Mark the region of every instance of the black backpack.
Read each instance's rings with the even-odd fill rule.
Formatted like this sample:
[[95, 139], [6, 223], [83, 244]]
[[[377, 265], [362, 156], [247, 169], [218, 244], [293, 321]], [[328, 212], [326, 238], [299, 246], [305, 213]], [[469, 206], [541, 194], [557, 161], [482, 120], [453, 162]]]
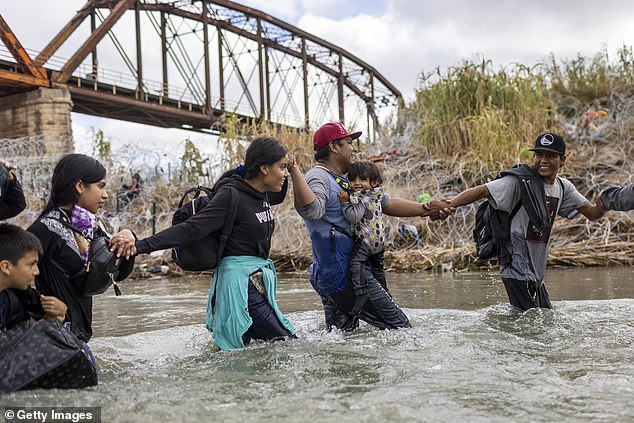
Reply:
[[479, 260], [483, 261], [497, 259], [503, 262], [505, 258], [510, 258], [505, 250], [499, 246], [505, 246], [509, 239], [510, 226], [510, 222], [521, 206], [521, 202], [519, 202], [511, 213], [496, 209], [491, 204], [487, 199], [477, 208], [475, 219], [475, 226], [473, 231], [473, 235], [476, 246], [476, 254]]
[[[230, 235], [236, 218], [239, 201], [239, 194], [235, 188], [228, 187], [231, 193], [230, 205], [221, 230], [215, 232], [197, 241], [176, 247], [172, 249], [172, 257], [175, 263], [184, 270], [191, 271], [204, 271], [216, 268], [222, 257], [223, 250]], [[188, 189], [182, 197], [172, 219], [172, 226], [187, 220], [206, 206], [217, 191], [203, 186]], [[188, 196], [193, 193], [192, 201], [185, 202]]]

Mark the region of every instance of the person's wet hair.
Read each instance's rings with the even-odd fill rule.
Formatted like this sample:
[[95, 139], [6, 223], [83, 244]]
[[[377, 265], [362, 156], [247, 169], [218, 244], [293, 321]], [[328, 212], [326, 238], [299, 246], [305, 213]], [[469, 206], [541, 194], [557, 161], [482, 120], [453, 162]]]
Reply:
[[216, 190], [226, 179], [236, 174], [238, 174], [246, 179], [252, 179], [258, 176], [260, 171], [260, 166], [270, 165], [280, 160], [286, 156], [288, 150], [277, 139], [270, 137], [260, 137], [253, 140], [247, 149], [245, 156], [245, 160], [244, 164], [235, 169], [231, 169], [223, 173], [216, 182], [212, 190]]
[[381, 173], [377, 166], [373, 163], [369, 161], [357, 161], [353, 162], [348, 171], [348, 180], [352, 181], [356, 178], [365, 179], [369, 179], [371, 186], [376, 187], [383, 183]]
[[18, 261], [29, 252], [34, 251], [41, 257], [43, 253], [40, 241], [35, 235], [13, 224], [2, 223], [0, 226], [0, 261], [7, 260], [16, 266]]
[[259, 137], [252, 141], [246, 151], [244, 165], [246, 179], [252, 179], [258, 176], [260, 172], [260, 166], [270, 165], [284, 158], [287, 154], [287, 150], [277, 139], [270, 137]]
[[76, 204], [79, 198], [79, 194], [75, 188], [75, 184], [80, 181], [86, 184], [97, 183], [106, 177], [106, 169], [99, 161], [89, 156], [81, 154], [69, 154], [62, 157], [56, 165], [53, 174], [51, 181], [51, 193], [49, 201], [42, 213], [42, 216], [51, 210], [62, 205], [71, 203]]

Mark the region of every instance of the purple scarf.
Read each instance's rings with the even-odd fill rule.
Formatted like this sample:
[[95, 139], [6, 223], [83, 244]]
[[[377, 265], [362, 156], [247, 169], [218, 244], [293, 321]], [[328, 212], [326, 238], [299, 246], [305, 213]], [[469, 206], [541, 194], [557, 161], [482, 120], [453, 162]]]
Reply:
[[[97, 222], [96, 215], [85, 209], [77, 205], [74, 205], [71, 214], [71, 224], [82, 231], [86, 231], [91, 238], [93, 235], [93, 229], [97, 227]], [[82, 259], [85, 265], [87, 264], [89, 256], [89, 251], [81, 254]]]

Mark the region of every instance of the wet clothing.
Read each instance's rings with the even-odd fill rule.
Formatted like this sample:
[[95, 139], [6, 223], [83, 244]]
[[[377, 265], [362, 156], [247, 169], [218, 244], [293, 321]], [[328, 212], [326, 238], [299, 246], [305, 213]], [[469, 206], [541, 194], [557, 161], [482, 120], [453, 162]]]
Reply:
[[251, 339], [255, 339], [267, 341], [277, 341], [296, 337], [293, 330], [287, 329], [280, 321], [274, 308], [264, 294], [257, 289], [250, 280], [248, 290], [248, 311], [253, 323], [242, 336], [242, 340], [245, 345], [249, 344]]
[[[385, 229], [383, 221], [382, 204], [383, 194], [381, 186], [370, 190], [350, 193], [350, 201], [342, 205], [342, 211], [345, 218], [349, 221], [355, 237], [355, 246], [350, 254], [349, 275], [357, 297], [368, 293], [365, 264], [370, 264], [374, 276], [380, 281], [382, 286], [387, 289], [386, 281], [383, 267], [385, 243]], [[371, 256], [380, 255], [371, 261]]]
[[0, 331], [5, 331], [22, 322], [27, 321], [32, 317], [38, 320], [42, 318], [45, 313], [41, 304], [39, 292], [31, 287], [26, 290], [21, 290], [9, 288], [0, 292]]
[[[268, 259], [275, 223], [271, 205], [280, 204], [284, 199], [289, 185], [286, 181], [281, 192], [262, 193], [254, 189], [240, 176], [235, 174], [221, 179], [214, 188], [216, 193], [206, 206], [189, 219], [136, 243], [138, 253], [144, 253], [183, 245], [206, 237], [223, 226], [231, 197], [230, 187], [237, 191], [239, 198], [235, 222], [222, 254], [223, 258], [212, 276], [206, 323], [220, 349], [244, 348], [243, 337], [267, 340], [294, 335], [294, 328], [278, 309], [276, 301], [277, 276], [272, 262]], [[262, 269], [267, 302], [262, 304], [260, 292], [249, 289], [249, 275]]]
[[511, 305], [519, 308], [522, 310], [527, 310], [531, 308], [545, 308], [552, 309], [552, 306], [546, 286], [543, 282], [527, 281], [504, 278], [502, 278]]
[[[587, 199], [579, 193], [572, 183], [565, 178], [557, 177], [558, 181], [551, 185], [544, 183], [545, 201], [551, 225], [542, 231], [536, 229], [524, 207], [520, 207], [511, 220], [509, 245], [507, 247], [511, 254], [510, 262], [500, 264], [500, 271], [502, 278], [511, 284], [515, 281], [532, 282], [542, 287], [547, 261], [547, 257], [552, 224], [557, 215], [567, 218], [574, 218], [578, 213], [578, 209], [588, 203]], [[521, 184], [516, 176], [505, 176], [485, 184], [490, 192], [490, 200], [493, 207], [510, 213], [520, 201], [521, 191]], [[529, 298], [533, 296], [528, 288], [524, 285], [525, 296]], [[510, 299], [515, 289], [510, 290], [506, 288]], [[520, 302], [526, 306], [526, 302]]]
[[328, 329], [335, 328], [346, 331], [355, 329], [358, 325], [358, 321], [360, 320], [382, 329], [396, 329], [410, 327], [409, 320], [405, 314], [394, 302], [391, 296], [377, 280], [373, 275], [368, 267], [366, 267], [368, 287], [368, 299], [363, 305], [360, 313], [356, 315], [348, 311], [354, 307], [355, 295], [353, 288], [349, 284], [344, 291], [335, 293], [322, 299]]
[[26, 203], [22, 187], [15, 175], [13, 181], [7, 181], [6, 187], [0, 187], [0, 221], [11, 218], [16, 216], [26, 208]]
[[[86, 268], [77, 243], [74, 232], [59, 220], [70, 223], [70, 212], [60, 209], [54, 209], [42, 216], [27, 229], [40, 240], [44, 252], [39, 262], [40, 273], [36, 278], [36, 287], [45, 295], [55, 296], [66, 304], [67, 312], [64, 325], [79, 338], [84, 341], [88, 342], [92, 335], [92, 296], [84, 296], [84, 283], [87, 275]], [[122, 259], [116, 281], [124, 280], [131, 272], [134, 265], [134, 257], [128, 260]], [[95, 236], [108, 236], [102, 228], [98, 227], [94, 231]]]
[[[273, 262], [269, 259], [245, 256], [227, 256], [222, 259], [218, 267], [212, 276], [207, 311], [206, 326], [213, 334], [216, 344], [223, 350], [245, 348], [243, 336], [266, 340], [294, 336], [294, 328], [279, 309], [276, 302], [277, 276]], [[263, 288], [258, 289], [250, 279], [250, 275], [262, 271]]]
[[[410, 326], [408, 319], [373, 275], [367, 264], [365, 270], [369, 297], [358, 316], [350, 314], [356, 298], [354, 290], [347, 279], [350, 256], [354, 243], [351, 235], [344, 229], [349, 227], [349, 222], [345, 220], [337, 193], [343, 190], [335, 179], [345, 179], [344, 175], [335, 175], [321, 165], [317, 165], [306, 173], [305, 178], [307, 183], [316, 196], [316, 201], [296, 210], [303, 217], [312, 242], [313, 260], [310, 269], [310, 283], [322, 298], [326, 322], [329, 328], [335, 327], [344, 330], [354, 329], [358, 324], [358, 318], [380, 328], [392, 329]], [[389, 203], [389, 197], [385, 194], [382, 201], [383, 208]]]
[[372, 275], [379, 283], [383, 288], [389, 294], [384, 266], [384, 251], [374, 254], [370, 254], [367, 245], [362, 242], [356, 242], [353, 247], [350, 254], [348, 277], [357, 296], [362, 295], [368, 292], [367, 283], [367, 272], [369, 266], [369, 271]]

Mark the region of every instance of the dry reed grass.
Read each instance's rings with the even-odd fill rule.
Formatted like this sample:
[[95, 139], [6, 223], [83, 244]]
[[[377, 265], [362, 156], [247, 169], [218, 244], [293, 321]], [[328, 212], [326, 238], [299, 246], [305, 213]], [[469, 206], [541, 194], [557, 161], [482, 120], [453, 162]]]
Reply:
[[[443, 74], [439, 71], [423, 76], [416, 99], [401, 110], [397, 120], [378, 137], [381, 141], [374, 145], [359, 145], [359, 159], [381, 151], [398, 152], [379, 164], [384, 175], [386, 191], [394, 196], [412, 200], [421, 193], [450, 197], [465, 189], [493, 179], [497, 172], [519, 161], [530, 162], [532, 156], [527, 150], [538, 133], [549, 130], [566, 133], [569, 155], [561, 175], [571, 180], [582, 194], [591, 200], [606, 186], [634, 183], [634, 63], [631, 48], [623, 47], [616, 63], [611, 63], [604, 51], [589, 59], [580, 57], [560, 64], [555, 61], [530, 68], [518, 65], [497, 71], [485, 60], [478, 64], [465, 62]], [[471, 234], [476, 206], [470, 204], [445, 221], [433, 222], [427, 219], [385, 217], [389, 228], [386, 266], [391, 270], [410, 271], [451, 268], [455, 270], [489, 267], [487, 263], [476, 262]], [[633, 264], [634, 258], [630, 253], [634, 245], [634, 214], [611, 212], [595, 223], [581, 217], [570, 220], [559, 218], [553, 231], [549, 265], [598, 266], [613, 264]], [[211, 176], [202, 176], [196, 162], [183, 157], [180, 173], [167, 183], [158, 181], [148, 187], [133, 204], [113, 218], [118, 227], [131, 227], [142, 237], [150, 235], [153, 219], [158, 230], [168, 227], [175, 206], [185, 189], [197, 183], [212, 184]], [[241, 161], [247, 144], [240, 140], [257, 136], [275, 136], [293, 152], [304, 172], [314, 165], [311, 133], [266, 125], [244, 124], [229, 116], [226, 131], [219, 140], [224, 146], [223, 168], [231, 168]], [[275, 208], [277, 224], [271, 253], [280, 271], [306, 270], [311, 260], [311, 244], [302, 220], [294, 209], [290, 199]], [[40, 163], [36, 165], [24, 165], [28, 182], [30, 211], [17, 221], [26, 225], [32, 221], [46, 199], [51, 163]], [[115, 163], [108, 173], [113, 186], [123, 177], [125, 166]], [[414, 225], [418, 230], [420, 243], [408, 234], [400, 235], [398, 229], [403, 224]], [[588, 116], [602, 112], [601, 120], [592, 120]], [[12, 157], [13, 152], [0, 150], [4, 157]], [[196, 151], [190, 151], [189, 159], [196, 156]], [[165, 256], [154, 260], [161, 262], [169, 258]]]

